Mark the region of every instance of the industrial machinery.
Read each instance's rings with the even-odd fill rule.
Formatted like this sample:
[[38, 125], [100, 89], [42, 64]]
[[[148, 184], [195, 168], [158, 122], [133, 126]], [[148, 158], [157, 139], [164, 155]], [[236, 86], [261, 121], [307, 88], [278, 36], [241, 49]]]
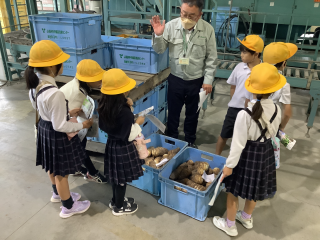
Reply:
[[[308, 120], [308, 131], [312, 127], [319, 103], [320, 97], [320, 59], [319, 55], [320, 39], [319, 34], [315, 34], [311, 27], [320, 25], [319, 15], [320, 11], [320, 4], [313, 0], [288, 0], [284, 1], [264, 0], [233, 0], [229, 1], [221, 0], [206, 0], [203, 12], [203, 19], [209, 22], [215, 29], [219, 59], [217, 69], [216, 78], [228, 78], [237, 63], [241, 61], [237, 38], [243, 39], [247, 34], [259, 34], [264, 40], [266, 45], [275, 41], [289, 42], [297, 44], [299, 51], [288, 63], [284, 73], [291, 87], [308, 90], [310, 94], [310, 104], [307, 110]], [[102, 26], [106, 35], [131, 34], [137, 34], [141, 38], [151, 38], [152, 30], [149, 21], [153, 15], [158, 15], [167, 21], [180, 16], [179, 8], [182, 0], [137, 0], [81, 1], [54, 0], [55, 3], [59, 1], [60, 11], [64, 12], [74, 8], [76, 4], [89, 4], [91, 10], [98, 12], [102, 6], [103, 22]], [[22, 65], [25, 60], [16, 54], [28, 51], [19, 44], [15, 44], [14, 38], [9, 35], [1, 36], [1, 44], [11, 51], [15, 63], [4, 63], [10, 68], [15, 68], [17, 72], [22, 71], [17, 64]], [[37, 9], [34, 0], [26, 0], [28, 14], [36, 14]], [[21, 37], [25, 38], [28, 34], [22, 29], [18, 30]], [[31, 40], [33, 32], [31, 28]]]

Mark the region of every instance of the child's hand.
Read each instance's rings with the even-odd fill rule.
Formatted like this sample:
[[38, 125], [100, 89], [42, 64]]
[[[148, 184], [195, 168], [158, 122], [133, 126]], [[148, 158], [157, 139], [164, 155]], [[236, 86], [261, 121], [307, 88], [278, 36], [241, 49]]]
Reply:
[[137, 118], [136, 122], [138, 125], [142, 125], [144, 123], [145, 119], [146, 118], [141, 116]]
[[85, 129], [89, 129], [93, 124], [93, 118], [90, 118], [90, 119], [83, 122], [82, 125], [83, 123], [83, 128]]
[[77, 108], [69, 111], [70, 117], [77, 117], [82, 110], [81, 108]]
[[222, 172], [223, 176], [222, 176], [220, 181], [221, 183], [224, 179], [225, 178], [231, 175], [232, 175], [233, 171], [233, 169], [231, 168], [229, 168], [225, 166], [223, 170], [223, 174]]
[[133, 102], [131, 98], [127, 98], [127, 103], [130, 107], [133, 106]]

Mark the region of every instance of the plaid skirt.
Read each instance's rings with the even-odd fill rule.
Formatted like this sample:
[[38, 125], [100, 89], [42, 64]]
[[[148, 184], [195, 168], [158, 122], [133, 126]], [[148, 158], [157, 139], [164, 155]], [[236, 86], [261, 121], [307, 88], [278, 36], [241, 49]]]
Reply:
[[250, 200], [259, 201], [269, 198], [268, 196], [272, 195], [277, 190], [276, 181], [276, 174], [275, 159], [273, 147], [270, 138], [266, 142], [248, 141], [240, 157], [238, 165], [234, 168], [231, 176], [225, 178], [224, 182], [226, 186], [226, 191], [231, 193], [236, 197], [240, 196], [241, 198]]
[[136, 180], [143, 175], [142, 165], [144, 164], [144, 160], [139, 159], [139, 156], [136, 148], [133, 142], [126, 143], [120, 140], [112, 140], [108, 139], [105, 150], [104, 165], [104, 172], [105, 176], [108, 180], [109, 183], [120, 184], [124, 184]]
[[81, 165], [87, 157], [86, 151], [82, 146], [79, 137], [77, 136], [74, 137], [69, 141], [66, 133], [58, 132], [54, 130], [51, 122], [40, 119], [38, 124], [37, 139], [37, 148], [36, 165], [39, 166], [40, 165], [46, 172], [50, 171], [51, 174], [62, 176], [73, 174], [80, 169]]

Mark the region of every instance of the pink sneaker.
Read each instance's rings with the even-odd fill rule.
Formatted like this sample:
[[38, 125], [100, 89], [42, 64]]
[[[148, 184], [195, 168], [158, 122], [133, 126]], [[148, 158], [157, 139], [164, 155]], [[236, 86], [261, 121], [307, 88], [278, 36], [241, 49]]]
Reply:
[[[53, 191], [53, 194], [50, 200], [50, 201], [55, 203], [60, 202], [61, 202], [61, 199], [59, 195], [56, 195]], [[77, 201], [80, 200], [81, 196], [79, 193], [71, 192], [70, 191], [71, 198], [72, 196], [73, 201]]]
[[67, 218], [72, 216], [76, 214], [80, 214], [86, 212], [89, 208], [91, 204], [91, 202], [87, 200], [83, 201], [75, 201], [71, 209], [68, 209], [62, 206], [61, 209], [62, 209], [59, 215], [62, 218]]

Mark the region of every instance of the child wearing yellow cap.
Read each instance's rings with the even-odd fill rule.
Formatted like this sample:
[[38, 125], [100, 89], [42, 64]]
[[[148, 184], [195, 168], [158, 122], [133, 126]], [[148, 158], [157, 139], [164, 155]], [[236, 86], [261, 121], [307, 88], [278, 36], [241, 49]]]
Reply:
[[87, 211], [90, 206], [90, 201], [77, 201], [81, 198], [81, 194], [70, 192], [68, 181], [68, 175], [74, 174], [84, 161], [87, 156], [85, 151], [81, 146], [80, 140], [77, 136], [69, 140], [66, 133], [75, 132], [85, 128], [90, 128], [92, 124], [92, 119], [81, 123], [68, 122], [70, 116], [77, 116], [79, 109], [69, 111], [68, 104], [63, 93], [58, 89], [54, 78], [63, 72], [63, 64], [70, 56], [63, 52], [56, 43], [49, 40], [44, 40], [36, 43], [31, 47], [30, 54], [29, 65], [25, 73], [25, 77], [30, 99], [34, 107], [40, 115], [40, 120], [36, 122], [37, 128], [37, 147], [36, 166], [40, 165], [47, 172], [52, 183], [53, 193], [51, 198], [51, 202], [62, 202], [62, 209], [60, 213], [60, 217], [67, 218]]
[[[92, 88], [100, 88], [102, 81], [102, 77], [105, 72], [96, 61], [89, 59], [83, 59], [77, 66], [77, 72], [75, 78], [71, 81], [66, 84], [62, 87], [60, 89], [64, 94], [69, 103], [70, 110], [71, 109], [81, 108], [82, 105], [87, 96], [91, 91]], [[85, 160], [84, 164], [84, 168], [83, 165], [75, 175], [82, 175], [86, 180], [93, 181], [99, 183], [106, 183], [107, 181], [105, 177], [96, 169], [89, 156]], [[83, 148], [86, 149], [87, 139], [85, 136], [81, 143]]]
[[[278, 42], [274, 42], [265, 47], [263, 58], [263, 62], [265, 62], [274, 65], [278, 70], [281, 75], [286, 67], [287, 60], [293, 56], [297, 52], [298, 48], [295, 44], [289, 43]], [[269, 96], [275, 103], [279, 105], [281, 104], [283, 108], [283, 114], [281, 123], [279, 128], [283, 131], [292, 115], [291, 106], [291, 97], [290, 84], [286, 83], [284, 87]], [[253, 98], [253, 94], [248, 92], [246, 96], [246, 106], [249, 101], [256, 101]]]
[[233, 134], [234, 126], [237, 114], [244, 108], [245, 100], [246, 99], [245, 95], [247, 91], [244, 86], [244, 83], [250, 74], [253, 67], [261, 63], [260, 57], [264, 47], [264, 43], [262, 39], [257, 35], [247, 35], [242, 41], [238, 40], [241, 44], [240, 46], [241, 56], [242, 62], [237, 65], [231, 74], [227, 81], [227, 83], [231, 85], [230, 92], [231, 99], [228, 105], [228, 110], [224, 122], [221, 133], [216, 146], [216, 150], [215, 154], [220, 155], [224, 148], [228, 139], [232, 138]]
[[[269, 198], [266, 196], [276, 192], [276, 174], [275, 157], [271, 139], [276, 135], [281, 119], [281, 111], [280, 107], [273, 103], [269, 96], [280, 89], [286, 84], [286, 80], [284, 76], [278, 73], [277, 68], [267, 63], [261, 63], [253, 68], [250, 76], [246, 81], [244, 85], [247, 90], [255, 95], [257, 99], [256, 103], [250, 102], [248, 108], [241, 110], [238, 114], [236, 119], [232, 143], [230, 153], [223, 171], [223, 175], [221, 180], [225, 183], [227, 195], [227, 218], [214, 217], [213, 222], [216, 227], [225, 232], [230, 236], [237, 236], [238, 232], [234, 220], [238, 220], [245, 228], [249, 229], [253, 228], [253, 223], [252, 214], [257, 202]], [[238, 211], [238, 197], [245, 199], [245, 206], [243, 211]]]
[[[135, 203], [133, 198], [125, 198], [126, 186], [127, 182], [131, 182], [143, 175], [142, 165], [144, 164], [144, 160], [140, 160], [137, 150], [133, 142], [134, 139], [140, 135], [141, 131], [140, 125], [144, 123], [144, 117], [139, 117], [134, 123], [134, 116], [127, 102], [127, 96], [129, 91], [134, 88], [136, 84], [135, 80], [131, 79], [121, 69], [112, 69], [103, 74], [101, 91], [102, 95], [100, 100], [98, 109], [99, 117], [99, 127], [108, 134], [108, 138], [105, 150], [104, 165], [104, 172], [108, 182], [112, 184], [113, 192], [113, 197], [109, 205], [112, 210], [113, 215], [117, 216], [135, 213], [138, 209], [138, 205]], [[131, 131], [138, 128], [140, 131]]]

